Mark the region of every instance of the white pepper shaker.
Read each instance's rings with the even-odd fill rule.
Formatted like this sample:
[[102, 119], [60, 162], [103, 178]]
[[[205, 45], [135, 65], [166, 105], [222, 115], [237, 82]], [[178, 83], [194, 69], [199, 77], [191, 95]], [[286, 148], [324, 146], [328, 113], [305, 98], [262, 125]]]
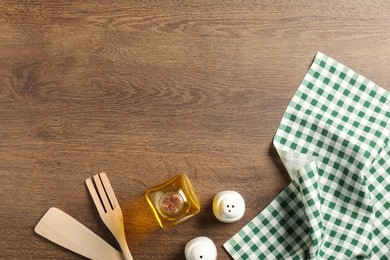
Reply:
[[204, 236], [200, 236], [195, 238], [191, 240], [186, 244], [185, 251], [185, 256], [186, 260], [216, 260], [217, 258], [217, 249], [213, 241], [209, 238]]
[[245, 210], [245, 203], [244, 199], [241, 194], [235, 191], [228, 190], [226, 191], [222, 191], [216, 194], [213, 201], [213, 212], [216, 218], [221, 221], [227, 223], [231, 223], [235, 222], [239, 220], [244, 216]]

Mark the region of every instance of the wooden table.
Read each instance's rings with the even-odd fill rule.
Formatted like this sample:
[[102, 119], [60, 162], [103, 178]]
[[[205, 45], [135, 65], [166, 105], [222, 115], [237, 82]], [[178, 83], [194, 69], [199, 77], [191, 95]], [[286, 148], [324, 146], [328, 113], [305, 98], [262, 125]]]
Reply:
[[[221, 245], [255, 216], [290, 182], [272, 147], [272, 139], [285, 109], [319, 49], [389, 90], [390, 86], [390, 1], [253, 1], [188, 1], [131, 1], [35, 1], [1, 0], [0, 5], [0, 219], [0, 259], [81, 259], [77, 255], [58, 246], [35, 234], [33, 228], [50, 206], [58, 207], [78, 220], [118, 249], [118, 245], [100, 219], [84, 184], [85, 179], [103, 170], [107, 173], [123, 210], [127, 240], [135, 259], [184, 259], [184, 245], [194, 237], [205, 235], [213, 239], [218, 249], [218, 259], [230, 259]], [[144, 197], [145, 190], [179, 173], [187, 173], [201, 200], [202, 211], [199, 215], [168, 230], [161, 230], [152, 215]], [[210, 207], [216, 192], [228, 189], [236, 190], [244, 196], [248, 209], [243, 219], [233, 224], [220, 223], [214, 216]]]

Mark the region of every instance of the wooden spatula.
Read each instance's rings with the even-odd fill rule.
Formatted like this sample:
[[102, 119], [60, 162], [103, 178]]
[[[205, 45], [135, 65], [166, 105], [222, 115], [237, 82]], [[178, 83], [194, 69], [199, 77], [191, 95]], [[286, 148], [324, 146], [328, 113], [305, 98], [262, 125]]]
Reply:
[[79, 254], [90, 259], [99, 259], [103, 260], [112, 259], [123, 259], [123, 255], [85, 226], [58, 208], [51, 207], [35, 227], [35, 232], [53, 242]]

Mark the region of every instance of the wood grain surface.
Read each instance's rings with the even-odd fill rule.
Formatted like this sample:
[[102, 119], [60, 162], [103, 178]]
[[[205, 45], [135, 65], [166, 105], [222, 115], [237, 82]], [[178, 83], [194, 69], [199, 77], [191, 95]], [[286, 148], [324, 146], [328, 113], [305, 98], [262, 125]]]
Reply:
[[[390, 1], [313, 1], [305, 0], [289, 1], [273, 0], [205, 1], [137, 0], [97, 1], [78, 0], [72, 1], [0, 0], [0, 253], [0, 259], [81, 259], [81, 257], [46, 240], [33, 232], [34, 227], [50, 206], [58, 207], [78, 220], [118, 249], [118, 244], [101, 221], [84, 184], [84, 179], [103, 171], [107, 173], [123, 210], [127, 240], [135, 259], [184, 259], [184, 245], [195, 236], [207, 235], [217, 244], [219, 259], [230, 259], [221, 245], [262, 210], [290, 181], [272, 147], [271, 142], [285, 109], [304, 76], [317, 51], [321, 51], [345, 64], [388, 90], [390, 86]], [[166, 231], [159, 228], [144, 198], [144, 192], [149, 188], [179, 173], [188, 173], [201, 201], [202, 211], [195, 217]], [[213, 196], [220, 190], [234, 189], [244, 196], [248, 209], [243, 219], [233, 224], [220, 223], [213, 215], [211, 207]]]

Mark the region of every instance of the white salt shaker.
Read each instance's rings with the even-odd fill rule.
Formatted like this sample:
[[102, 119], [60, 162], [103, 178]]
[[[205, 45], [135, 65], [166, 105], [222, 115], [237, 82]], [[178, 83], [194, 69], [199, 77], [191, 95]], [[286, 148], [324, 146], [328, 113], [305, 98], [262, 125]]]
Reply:
[[200, 236], [195, 238], [191, 240], [186, 244], [185, 251], [185, 256], [186, 260], [216, 260], [217, 258], [217, 249], [213, 241], [209, 238], [204, 236]]
[[245, 203], [244, 199], [240, 193], [233, 191], [227, 190], [229, 191], [222, 191], [216, 194], [213, 201], [213, 212], [216, 218], [221, 221], [227, 223], [231, 223], [235, 222], [239, 220], [244, 216], [245, 210]]

